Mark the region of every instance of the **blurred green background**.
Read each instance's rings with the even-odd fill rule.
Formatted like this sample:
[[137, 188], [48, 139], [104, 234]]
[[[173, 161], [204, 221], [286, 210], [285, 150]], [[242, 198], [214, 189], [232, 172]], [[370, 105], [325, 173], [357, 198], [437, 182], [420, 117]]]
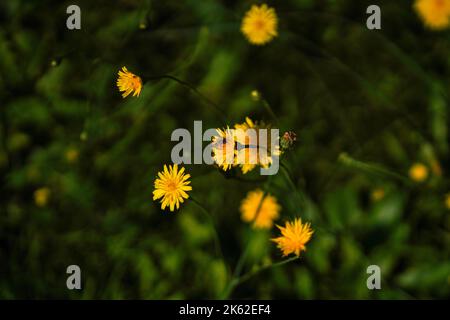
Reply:
[[[248, 192], [264, 185], [257, 170], [242, 177], [237, 171], [225, 175], [210, 165], [186, 165], [194, 189], [190, 194], [206, 208], [214, 221], [224, 258], [215, 251], [213, 225], [192, 201], [187, 201], [177, 213], [163, 212], [152, 197], [154, 179], [165, 163], [170, 163], [171, 133], [175, 128], [186, 128], [193, 132], [193, 120], [202, 120], [204, 129], [233, 125], [249, 116], [255, 120], [272, 120], [260, 101], [253, 101], [249, 93], [256, 89], [269, 102], [278, 118], [280, 131], [295, 130], [298, 138], [294, 149], [282, 157], [292, 184], [282, 172], [273, 177], [269, 191], [283, 207], [278, 224], [297, 216], [311, 223], [315, 232], [300, 260], [260, 272], [231, 291], [230, 298], [299, 299], [409, 299], [450, 298], [450, 217], [444, 196], [450, 191], [449, 122], [450, 31], [429, 32], [412, 8], [412, 1], [291, 0], [266, 2], [276, 10], [279, 20], [279, 36], [263, 47], [250, 45], [240, 32], [241, 19], [251, 6], [262, 2], [205, 0], [31, 1], [8, 0], [0, 3], [0, 174], [2, 179], [0, 197], [0, 298], [145, 299], [221, 298], [230, 282], [238, 260], [247, 245], [249, 249], [243, 273], [283, 258], [270, 239], [278, 234], [277, 229], [259, 232], [240, 220], [239, 204]], [[139, 98], [122, 98], [115, 84], [117, 72], [123, 66], [147, 80]], [[369, 31], [366, 27], [366, 7], [375, 3], [382, 7], [382, 30]], [[69, 32], [66, 27], [66, 7], [72, 3], [81, 6], [82, 30]], [[156, 78], [168, 74], [182, 79], [225, 110], [226, 119], [222, 118], [192, 90], [169, 79]], [[66, 268], [73, 263], [82, 267], [82, 291], [66, 289]], [[382, 290], [368, 290], [366, 268], [372, 264], [381, 266]], [[408, 171], [415, 162], [425, 164], [428, 174], [425, 182], [411, 180]]]

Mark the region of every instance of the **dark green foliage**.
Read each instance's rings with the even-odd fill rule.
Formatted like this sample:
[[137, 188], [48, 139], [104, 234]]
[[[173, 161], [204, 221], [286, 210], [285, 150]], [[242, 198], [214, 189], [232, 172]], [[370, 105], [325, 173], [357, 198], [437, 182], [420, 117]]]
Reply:
[[[291, 299], [374, 298], [378, 299], [445, 298], [450, 297], [450, 215], [443, 198], [450, 191], [449, 122], [450, 31], [432, 32], [424, 29], [410, 1], [377, 1], [382, 8], [382, 31], [366, 30], [366, 9], [373, 1], [315, 1], [307, 0], [269, 1], [279, 16], [279, 36], [264, 47], [251, 46], [239, 32], [241, 18], [254, 1], [164, 0], [76, 1], [82, 11], [82, 30], [66, 30], [66, 7], [74, 1], [36, 1], [4, 0], [0, 6], [0, 298], [141, 299], [221, 298], [240, 256], [248, 244], [250, 248], [243, 271], [283, 259], [270, 238], [278, 235], [278, 230], [254, 231], [240, 219], [239, 206], [248, 191], [263, 186], [257, 170], [243, 177], [238, 171], [223, 176], [213, 165], [186, 165], [192, 177], [192, 197], [204, 205], [213, 219], [225, 259], [215, 250], [215, 236], [208, 217], [190, 200], [176, 213], [162, 212], [152, 197], [154, 179], [164, 164], [170, 163], [171, 133], [175, 128], [186, 128], [193, 132], [193, 120], [202, 120], [204, 129], [242, 123], [247, 115], [256, 120], [274, 122], [261, 101], [254, 101], [249, 93], [257, 88], [276, 114], [281, 133], [292, 129], [297, 135], [296, 145], [284, 156], [283, 169], [271, 180], [269, 191], [283, 207], [280, 222], [298, 216], [311, 223], [315, 232], [300, 260], [258, 273], [231, 292], [232, 298], [287, 298]], [[140, 97], [122, 99], [115, 84], [118, 71], [123, 65], [146, 81]], [[73, 263], [82, 267], [82, 291], [66, 289], [66, 268]], [[408, 168], [418, 161], [430, 167], [430, 178], [422, 184], [408, 179]], [[368, 291], [366, 268], [373, 263], [382, 269], [382, 290]], [[225, 117], [186, 86], [161, 76], [170, 74], [188, 83], [225, 111]], [[47, 205], [36, 206], [33, 193], [43, 187], [51, 190]], [[385, 197], [375, 202], [370, 196], [373, 190], [383, 188]], [[68, 159], [70, 150], [78, 152], [78, 159]]]

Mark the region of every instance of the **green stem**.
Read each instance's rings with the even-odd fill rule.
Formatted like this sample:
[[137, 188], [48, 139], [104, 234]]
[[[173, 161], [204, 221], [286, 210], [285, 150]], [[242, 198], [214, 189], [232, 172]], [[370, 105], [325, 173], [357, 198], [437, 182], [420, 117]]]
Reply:
[[296, 256], [291, 258], [275, 263], [274, 263], [257, 268], [245, 274], [238, 279], [238, 284], [240, 284], [246, 281], [257, 274], [265, 270], [282, 266], [291, 262], [299, 259], [300, 258]]
[[145, 80], [149, 81], [152, 80], [167, 79], [172, 80], [183, 86], [187, 87], [188, 89], [194, 93], [199, 97], [207, 104], [213, 107], [217, 114], [221, 117], [223, 121], [227, 122], [227, 118], [225, 112], [214, 102], [210, 99], [204, 95], [196, 88], [189, 83], [174, 76], [170, 75], [163, 75], [159, 76], [145, 77]]
[[[250, 242], [247, 238], [246, 243], [246, 247], [240, 256], [237, 264], [232, 276], [232, 278], [225, 290], [221, 298], [223, 299], [227, 299], [239, 282], [240, 274], [245, 264], [250, 248]], [[268, 193], [269, 185], [270, 187], [271, 175], [265, 183], [264, 188], [264, 192], [262, 197], [258, 205], [254, 220], [252, 221], [256, 220], [259, 214], [264, 200]]]
[[355, 168], [362, 171], [383, 176], [394, 178], [401, 181], [409, 186], [411, 183], [408, 178], [395, 172], [389, 170], [376, 164], [371, 164], [360, 161], [353, 158], [346, 153], [341, 153], [339, 156], [338, 161], [346, 166]]
[[262, 101], [264, 107], [272, 118], [276, 125], [278, 123], [278, 119], [270, 105], [267, 100], [263, 98]]
[[209, 212], [201, 203], [191, 196], [190, 195], [190, 200], [198, 206], [205, 215], [206, 215], [209, 222], [213, 231], [215, 248], [216, 254], [220, 256], [224, 263], [225, 263], [223, 252], [220, 244], [220, 240], [215, 223], [212, 216], [211, 216]]
[[[296, 256], [276, 263], [271, 263], [271, 264], [259, 267], [253, 270], [248, 272], [241, 276], [233, 279], [230, 283], [230, 285], [227, 293], [230, 294], [233, 290], [235, 288], [239, 285], [248, 280], [259, 273], [268, 269], [279, 267], [299, 259], [300, 258]], [[229, 296], [225, 294], [224, 299], [225, 299]]]
[[290, 176], [290, 175], [286, 166], [282, 163], [280, 163], [280, 167], [288, 183], [293, 190], [294, 192], [297, 196], [301, 206], [303, 206], [304, 209], [306, 205], [306, 201], [305, 200], [298, 190], [296, 185]]

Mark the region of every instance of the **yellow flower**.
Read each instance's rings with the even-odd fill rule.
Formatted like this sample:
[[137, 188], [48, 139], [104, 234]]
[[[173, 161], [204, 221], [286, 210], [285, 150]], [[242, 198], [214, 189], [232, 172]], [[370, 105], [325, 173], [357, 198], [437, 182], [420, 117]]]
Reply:
[[263, 45], [272, 40], [277, 34], [277, 18], [274, 8], [269, 8], [266, 4], [260, 5], [262, 6], [253, 5], [249, 11], [245, 15], [242, 21], [241, 31], [247, 38], [250, 43], [256, 45]]
[[415, 163], [409, 170], [409, 175], [412, 180], [417, 182], [421, 182], [425, 181], [428, 177], [428, 169], [424, 164], [420, 163]]
[[246, 136], [246, 131], [249, 129], [256, 129], [257, 127], [256, 123], [248, 117], [246, 117], [245, 122], [241, 124], [235, 124], [234, 128], [236, 129], [236, 141], [240, 143], [240, 144], [247, 145], [250, 143], [250, 138], [247, 134]]
[[46, 187], [45, 187], [37, 189], [34, 193], [34, 200], [36, 205], [40, 207], [43, 207], [47, 205], [50, 195], [50, 189]]
[[306, 251], [305, 245], [310, 239], [313, 233], [309, 223], [302, 224], [302, 223], [300, 218], [296, 218], [293, 222], [286, 222], [285, 227], [277, 226], [281, 231], [282, 236], [272, 239], [271, 240], [277, 243], [277, 247], [281, 250], [284, 256], [294, 253], [298, 257], [302, 251]]
[[119, 91], [123, 92], [122, 95], [123, 98], [127, 97], [128, 95], [134, 91], [133, 96], [139, 96], [142, 88], [142, 81], [140, 77], [128, 71], [126, 67], [122, 67], [122, 70], [118, 72], [119, 77], [118, 77], [117, 81], [117, 85], [119, 89]]
[[[272, 156], [276, 155], [280, 156], [280, 149], [278, 143], [272, 151], [271, 147], [271, 133], [270, 129], [272, 127], [262, 122], [258, 123], [253, 121], [247, 116], [244, 123], [235, 125], [235, 139], [238, 143], [238, 148], [237, 152], [236, 163], [241, 166], [241, 169], [244, 174], [252, 170], [258, 165], [266, 169], [272, 162]], [[262, 129], [267, 130], [266, 148], [259, 143], [259, 130]], [[249, 129], [254, 129], [254, 136], [252, 142]]]
[[259, 101], [261, 97], [261, 96], [260, 92], [257, 90], [252, 90], [250, 95], [251, 97], [254, 101]]
[[235, 147], [235, 138], [233, 130], [229, 128], [224, 130], [220, 129], [216, 129], [218, 136], [213, 136], [212, 140], [213, 144], [212, 143], [213, 160], [222, 170], [226, 171], [232, 167], [235, 163], [236, 148]]
[[448, 210], [450, 210], [450, 193], [447, 193], [445, 197], [445, 205]]
[[[258, 165], [266, 169], [273, 161], [272, 156], [281, 154], [278, 142], [272, 151], [270, 126], [263, 123], [259, 123], [252, 121], [248, 116], [243, 124], [235, 124], [234, 129], [227, 128], [223, 130], [221, 129], [216, 129], [217, 135], [212, 137], [212, 148], [213, 160], [222, 170], [226, 171], [232, 167], [240, 165], [244, 174], [254, 169]], [[259, 137], [261, 129], [267, 130], [267, 134], [266, 147], [259, 143]], [[249, 129], [255, 130], [251, 133]]]
[[78, 158], [79, 154], [78, 150], [74, 148], [71, 148], [67, 150], [65, 154], [65, 159], [66, 157], [67, 162], [72, 163], [76, 162]]
[[426, 26], [431, 29], [438, 30], [444, 29], [450, 25], [450, 0], [415, 0], [414, 7], [418, 14], [421, 18]]
[[373, 190], [372, 189], [371, 196], [372, 201], [376, 202], [382, 200], [385, 196], [385, 190], [382, 188], [377, 188]]
[[268, 194], [264, 196], [264, 192], [258, 189], [257, 190], [249, 192], [246, 197], [242, 202], [240, 207], [241, 215], [242, 220], [246, 222], [253, 222], [253, 228], [267, 229], [271, 228], [274, 220], [278, 219], [281, 206], [277, 202], [276, 198]]
[[153, 192], [153, 201], [161, 198], [161, 209], [165, 209], [168, 205], [170, 207], [170, 211], [174, 211], [174, 208], [179, 209], [179, 205], [185, 201], [183, 200], [188, 198], [187, 191], [193, 190], [189, 182], [190, 175], [184, 173], [185, 170], [183, 166], [178, 172], [178, 167], [175, 163], [173, 166], [169, 165], [169, 170], [165, 164], [164, 167], [164, 171], [158, 173], [158, 177], [154, 183], [155, 190]]

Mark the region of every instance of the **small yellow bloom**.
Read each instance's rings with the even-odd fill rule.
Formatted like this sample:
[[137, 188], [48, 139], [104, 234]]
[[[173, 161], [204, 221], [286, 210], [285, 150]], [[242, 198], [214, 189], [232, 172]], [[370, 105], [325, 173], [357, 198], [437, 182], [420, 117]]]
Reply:
[[122, 69], [118, 73], [119, 76], [117, 80], [117, 85], [119, 89], [119, 91], [123, 92], [122, 95], [123, 98], [127, 97], [128, 95], [134, 91], [133, 96], [139, 96], [142, 88], [142, 81], [140, 77], [128, 71], [126, 67], [122, 67]]
[[447, 193], [445, 197], [445, 205], [448, 210], [450, 210], [450, 193]]
[[270, 229], [273, 225], [273, 221], [278, 218], [281, 207], [277, 202], [276, 198], [268, 194], [264, 196], [264, 192], [258, 189], [257, 190], [249, 192], [246, 197], [242, 202], [240, 207], [241, 215], [242, 220], [246, 222], [252, 222], [254, 228], [265, 229]]
[[297, 257], [300, 255], [301, 251], [305, 251], [306, 249], [305, 245], [310, 239], [313, 233], [309, 223], [302, 224], [301, 219], [297, 218], [292, 222], [286, 222], [285, 227], [277, 226], [281, 231], [282, 236], [270, 240], [276, 242], [278, 247], [282, 252], [284, 256], [294, 253]]
[[250, 43], [256, 45], [263, 45], [267, 43], [277, 36], [277, 16], [274, 9], [269, 7], [265, 4], [261, 5], [262, 6], [253, 5], [249, 11], [245, 15], [242, 21], [241, 31], [247, 38]]
[[409, 170], [409, 175], [412, 180], [417, 182], [421, 182], [425, 181], [428, 177], [428, 169], [424, 164], [420, 163], [415, 163]]
[[377, 188], [373, 190], [372, 189], [371, 196], [372, 201], [376, 202], [382, 200], [385, 196], [385, 190], [382, 188]]
[[42, 207], [46, 206], [49, 200], [50, 194], [51, 193], [49, 188], [45, 187], [37, 189], [34, 193], [34, 200], [36, 205], [40, 207]]
[[436, 30], [441, 30], [447, 28], [450, 24], [450, 0], [415, 0], [414, 7], [418, 14], [421, 18], [426, 26], [431, 29]]
[[252, 90], [250, 96], [251, 94], [251, 98], [255, 101], [259, 101], [261, 97], [260, 92], [257, 90]]
[[251, 141], [250, 142], [250, 137], [245, 132], [249, 129], [256, 129], [257, 127], [256, 123], [248, 117], [246, 117], [244, 123], [240, 124], [235, 124], [234, 127], [236, 130], [236, 141], [243, 145], [248, 145]]
[[174, 211], [175, 207], [179, 210], [179, 205], [185, 201], [183, 200], [189, 197], [186, 191], [191, 191], [192, 189], [188, 180], [190, 177], [190, 175], [184, 173], [185, 170], [183, 166], [178, 172], [178, 168], [177, 164], [174, 165], [169, 165], [169, 169], [165, 164], [163, 172], [158, 172], [158, 177], [154, 183], [155, 190], [153, 192], [153, 201], [161, 198], [161, 209], [165, 209], [168, 205], [170, 207], [170, 211]]
[[74, 148], [71, 148], [67, 150], [65, 154], [65, 159], [66, 157], [67, 162], [72, 163], [76, 162], [78, 158], [79, 154], [78, 150]]

